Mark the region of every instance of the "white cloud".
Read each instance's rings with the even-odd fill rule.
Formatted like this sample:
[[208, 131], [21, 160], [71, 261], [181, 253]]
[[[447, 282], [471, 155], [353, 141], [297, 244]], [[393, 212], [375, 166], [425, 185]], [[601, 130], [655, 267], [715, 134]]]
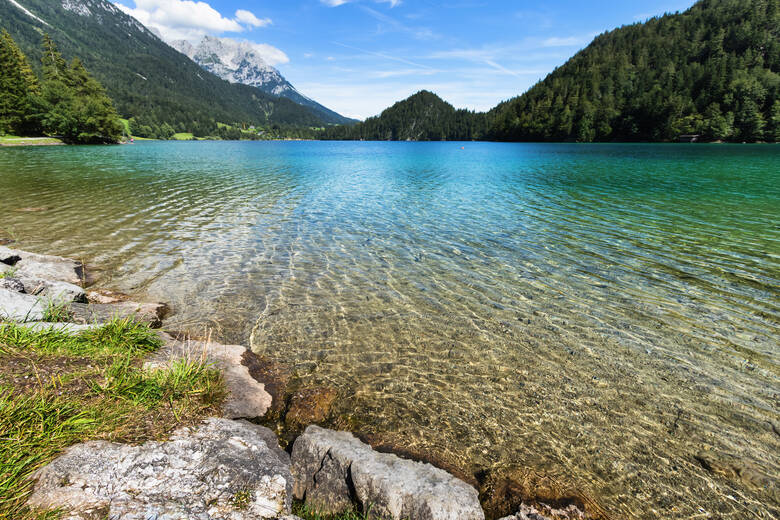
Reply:
[[265, 18], [261, 19], [257, 18], [254, 14], [249, 11], [240, 9], [235, 12], [235, 17], [237, 21], [256, 27], [263, 27], [271, 24], [272, 22], [269, 18]]
[[254, 50], [269, 64], [273, 66], [289, 63], [289, 58], [286, 53], [276, 47], [266, 44], [250, 43]]
[[[330, 7], [337, 7], [345, 4], [350, 3], [357, 1], [358, 0], [319, 0], [324, 4]], [[374, 0], [375, 3], [387, 3], [392, 8], [396, 7], [402, 3], [402, 0]]]
[[259, 27], [266, 26], [272, 23], [268, 18], [261, 19], [245, 9], [236, 11], [234, 18], [225, 17], [205, 1], [181, 0], [133, 0], [136, 6], [132, 8], [117, 2], [116, 6], [124, 12], [137, 19], [152, 31], [163, 35], [164, 39], [171, 40], [183, 39], [194, 41], [207, 34], [220, 34], [228, 32], [236, 33], [245, 31], [249, 27]]

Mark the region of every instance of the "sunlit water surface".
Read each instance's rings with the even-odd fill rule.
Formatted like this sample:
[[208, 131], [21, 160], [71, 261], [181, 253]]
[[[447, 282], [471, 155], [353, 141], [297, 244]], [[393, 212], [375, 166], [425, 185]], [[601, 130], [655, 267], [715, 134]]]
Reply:
[[[341, 391], [335, 414], [360, 431], [455, 464], [470, 473], [503, 468], [532, 468], [581, 489], [617, 518], [777, 518], [780, 513], [780, 365], [780, 146], [506, 144], [470, 143], [223, 143], [147, 143], [118, 147], [0, 149], [0, 235], [15, 235], [18, 247], [85, 259], [101, 276], [99, 285], [171, 302], [177, 312], [168, 325], [172, 329], [214, 328], [224, 340], [251, 342], [253, 349], [289, 365], [306, 385], [331, 385]], [[695, 458], [701, 454], [735, 471], [709, 472]]]

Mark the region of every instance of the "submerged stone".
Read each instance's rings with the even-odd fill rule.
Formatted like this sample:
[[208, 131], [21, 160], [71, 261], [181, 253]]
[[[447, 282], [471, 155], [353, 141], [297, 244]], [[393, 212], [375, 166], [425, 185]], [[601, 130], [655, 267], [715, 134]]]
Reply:
[[87, 293], [87, 298], [89, 303], [100, 304], [113, 304], [123, 302], [130, 300], [130, 296], [119, 292], [109, 290], [100, 289], [94, 290]]
[[288, 430], [299, 432], [308, 425], [323, 422], [328, 416], [337, 396], [336, 389], [325, 387], [304, 389], [294, 393], [290, 399], [290, 403], [285, 416], [285, 424]]
[[516, 514], [502, 518], [501, 520], [586, 520], [585, 513], [576, 506], [572, 504], [562, 508], [558, 508], [542, 505], [538, 508], [530, 505], [522, 504]]

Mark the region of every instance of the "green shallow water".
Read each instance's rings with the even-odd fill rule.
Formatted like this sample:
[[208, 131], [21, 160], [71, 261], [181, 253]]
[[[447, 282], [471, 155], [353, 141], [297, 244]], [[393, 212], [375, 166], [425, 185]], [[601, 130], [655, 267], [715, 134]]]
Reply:
[[[617, 518], [777, 518], [780, 513], [780, 215], [780, 146], [434, 143], [223, 143], [144, 143], [130, 146], [0, 150], [0, 235], [15, 234], [20, 247], [85, 259], [102, 274], [99, 285], [170, 301], [177, 310], [168, 327], [198, 331], [211, 326], [226, 340], [251, 342], [253, 349], [289, 365], [305, 385], [330, 385], [340, 390], [336, 414], [365, 434], [453, 463], [470, 473], [507, 468], [530, 468], [582, 490]], [[721, 473], [706, 470], [696, 457], [714, 461]]]

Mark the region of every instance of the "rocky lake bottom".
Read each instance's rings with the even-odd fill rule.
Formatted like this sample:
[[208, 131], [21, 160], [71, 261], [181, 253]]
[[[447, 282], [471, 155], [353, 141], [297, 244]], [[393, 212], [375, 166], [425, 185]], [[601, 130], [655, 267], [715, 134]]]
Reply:
[[778, 366], [780, 327], [780, 177], [780, 149], [771, 146], [691, 145], [538, 145], [475, 143], [147, 143], [117, 147], [66, 147], [4, 150], [0, 153], [1, 237], [16, 238], [14, 247], [86, 260], [98, 274], [98, 286], [169, 302], [174, 312], [165, 327], [196, 332], [209, 329], [226, 341], [240, 343], [287, 368], [301, 388], [330, 388], [337, 394], [327, 425], [352, 430], [377, 445], [434, 461], [475, 482], [503, 478], [529, 493], [583, 496], [615, 518], [776, 518], [780, 513], [780, 373]]

